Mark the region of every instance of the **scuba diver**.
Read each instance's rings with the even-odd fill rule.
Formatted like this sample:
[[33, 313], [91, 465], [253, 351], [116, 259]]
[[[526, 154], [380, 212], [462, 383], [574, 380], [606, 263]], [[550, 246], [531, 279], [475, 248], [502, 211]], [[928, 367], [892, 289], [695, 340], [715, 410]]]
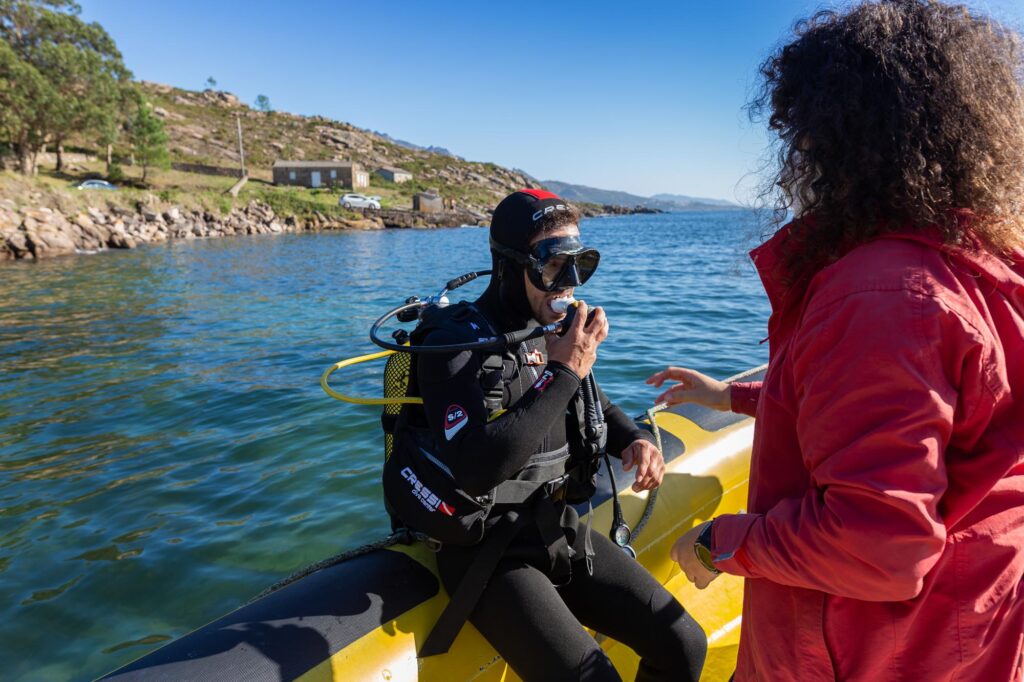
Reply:
[[394, 445], [384, 469], [385, 498], [396, 525], [420, 530], [441, 541], [436, 563], [451, 601], [421, 649], [421, 657], [446, 652], [465, 621], [471, 622], [524, 680], [620, 680], [619, 674], [585, 626], [630, 646], [641, 658], [636, 680], [699, 680], [706, 652], [706, 634], [678, 602], [629, 552], [628, 531], [615, 541], [581, 523], [573, 504], [589, 504], [601, 456], [620, 456], [626, 471], [635, 470], [634, 491], [651, 490], [661, 483], [665, 463], [651, 436], [608, 399], [590, 375], [599, 344], [609, 335], [604, 310], [573, 302], [573, 292], [593, 275], [601, 256], [580, 242], [577, 211], [558, 196], [542, 190], [521, 190], [506, 197], [495, 209], [490, 229], [493, 278], [476, 302], [437, 306], [422, 316], [410, 339], [412, 346], [471, 344], [481, 338], [550, 325], [563, 319], [571, 302], [577, 309], [561, 335], [546, 333], [501, 350], [472, 349], [413, 354], [408, 393], [422, 397], [423, 405], [405, 405], [392, 425]]

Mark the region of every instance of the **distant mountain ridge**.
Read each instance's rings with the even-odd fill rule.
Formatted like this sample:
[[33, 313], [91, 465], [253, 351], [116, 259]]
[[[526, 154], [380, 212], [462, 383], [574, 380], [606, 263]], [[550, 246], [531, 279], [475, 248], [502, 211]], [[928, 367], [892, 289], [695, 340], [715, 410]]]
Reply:
[[433, 145], [424, 147], [401, 139], [395, 138], [385, 133], [378, 131], [370, 131], [374, 134], [379, 136], [383, 139], [405, 148], [420, 151], [424, 151], [445, 156], [449, 156], [459, 160], [465, 160], [464, 158], [454, 154], [444, 147], [434, 146]]
[[609, 190], [551, 180], [543, 180], [541, 185], [570, 201], [591, 203], [603, 205], [639, 206], [666, 211], [701, 211], [724, 210], [743, 210], [743, 206], [724, 200], [663, 193], [647, 197], [616, 190]]

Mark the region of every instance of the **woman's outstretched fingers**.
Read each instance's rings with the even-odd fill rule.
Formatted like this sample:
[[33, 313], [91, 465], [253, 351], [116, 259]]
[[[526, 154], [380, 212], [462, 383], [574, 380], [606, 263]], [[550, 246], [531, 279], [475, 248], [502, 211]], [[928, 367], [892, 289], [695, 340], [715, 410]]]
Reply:
[[655, 400], [655, 404], [665, 402], [671, 405], [677, 404], [683, 402], [687, 402], [688, 397], [686, 393], [689, 387], [680, 383], [672, 386], [660, 394]]
[[652, 376], [647, 381], [659, 387], [669, 379], [678, 382], [661, 393], [656, 399], [656, 403], [666, 402], [672, 405], [684, 402], [697, 403], [713, 409], [725, 411], [731, 408], [729, 384], [719, 381], [692, 369], [680, 367], [670, 367]]
[[667, 367], [667, 368], [652, 375], [646, 379], [645, 383], [652, 384], [656, 387], [660, 387], [666, 380], [673, 379], [679, 380], [674, 376], [682, 369], [677, 367]]

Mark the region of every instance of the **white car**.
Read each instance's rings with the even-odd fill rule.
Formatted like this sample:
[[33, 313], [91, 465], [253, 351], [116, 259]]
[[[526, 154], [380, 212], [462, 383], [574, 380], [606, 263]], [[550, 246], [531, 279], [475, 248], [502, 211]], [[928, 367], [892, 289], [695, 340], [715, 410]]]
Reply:
[[118, 188], [114, 185], [101, 179], [90, 179], [82, 182], [76, 187], [80, 190], [87, 189], [112, 190], [117, 190]]
[[368, 196], [356, 193], [349, 193], [342, 196], [339, 200], [339, 205], [347, 209], [358, 208], [367, 208], [380, 210], [380, 196]]

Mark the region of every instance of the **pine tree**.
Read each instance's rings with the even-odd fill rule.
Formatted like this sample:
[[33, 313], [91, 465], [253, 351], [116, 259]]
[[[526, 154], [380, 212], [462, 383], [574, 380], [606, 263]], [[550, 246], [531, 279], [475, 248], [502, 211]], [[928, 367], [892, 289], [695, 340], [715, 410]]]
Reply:
[[164, 168], [170, 167], [170, 160], [167, 145], [168, 138], [162, 121], [154, 115], [148, 103], [140, 102], [136, 116], [131, 123], [130, 138], [133, 147], [136, 160], [143, 168], [142, 182], [146, 182], [149, 167]]

